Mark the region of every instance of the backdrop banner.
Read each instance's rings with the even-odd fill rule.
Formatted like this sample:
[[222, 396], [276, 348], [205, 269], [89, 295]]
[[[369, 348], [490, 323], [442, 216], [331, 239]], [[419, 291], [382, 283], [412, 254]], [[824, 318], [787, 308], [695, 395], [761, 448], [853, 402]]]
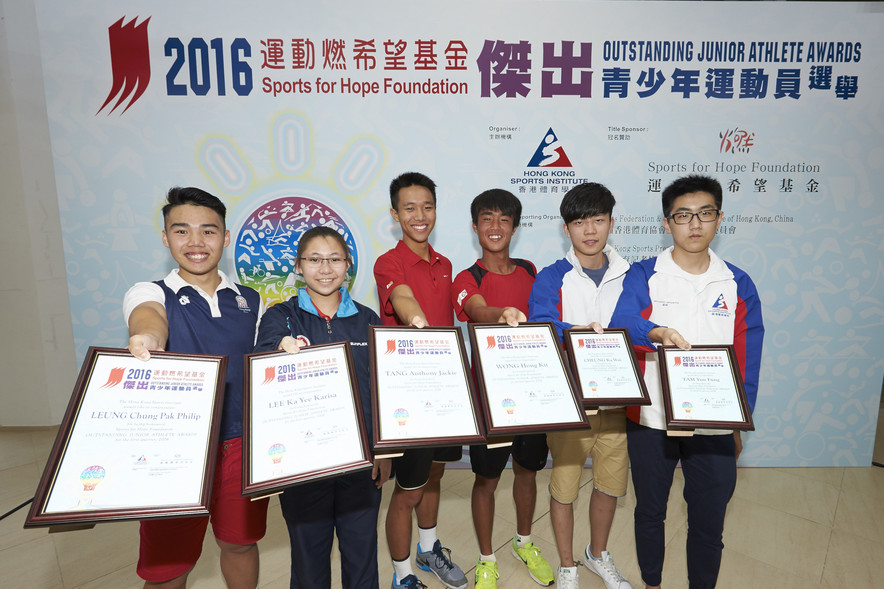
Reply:
[[750, 273], [761, 295], [767, 332], [753, 433], [746, 433], [741, 464], [759, 466], [866, 466], [871, 460], [884, 368], [884, 209], [874, 187], [884, 185], [884, 37], [884, 5], [872, 3], [732, 2], [360, 2], [345, 0], [329, 3], [270, 0], [253, 5], [221, 0], [210, 4], [173, 1], [36, 0], [42, 62], [78, 362], [90, 345], [120, 347], [128, 338], [121, 314], [121, 297], [133, 282], [161, 279], [174, 264], [161, 242], [161, 206], [169, 187], [195, 185], [219, 196], [227, 205], [231, 243], [221, 267], [240, 282], [259, 290], [268, 305], [291, 297], [302, 282], [292, 267], [299, 234], [319, 223], [343, 234], [356, 260], [350, 289], [355, 299], [376, 307], [372, 263], [400, 237], [389, 211], [389, 180], [405, 171], [423, 171], [438, 183], [438, 221], [431, 243], [453, 261], [455, 273], [471, 265], [480, 254], [468, 213], [471, 199], [488, 188], [506, 188], [521, 198], [524, 210], [511, 253], [543, 267], [562, 257], [568, 243], [557, 209], [564, 193], [578, 182], [597, 181], [609, 187], [617, 199], [612, 243], [630, 262], [653, 256], [671, 242], [661, 226], [661, 191], [672, 179], [688, 173], [711, 173], [724, 185], [724, 221], [712, 246], [719, 255]]

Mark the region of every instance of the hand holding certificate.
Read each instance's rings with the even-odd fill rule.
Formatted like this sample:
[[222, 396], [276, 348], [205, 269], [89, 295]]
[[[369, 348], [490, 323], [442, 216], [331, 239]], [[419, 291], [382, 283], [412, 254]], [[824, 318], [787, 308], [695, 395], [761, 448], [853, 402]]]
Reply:
[[509, 435], [519, 433], [536, 433], [562, 429], [587, 428], [588, 423], [561, 356], [558, 339], [551, 323], [524, 323], [516, 327], [502, 324], [469, 324], [475, 369], [489, 435]]
[[362, 410], [352, 366], [352, 360], [348, 341], [304, 348], [296, 354], [273, 352], [247, 355], [245, 376], [244, 457], [243, 495], [256, 497], [271, 494], [291, 485], [371, 467], [371, 457], [362, 419]]
[[733, 346], [729, 345], [719, 346], [697, 345], [688, 350], [666, 345], [657, 349], [663, 387], [663, 395], [668, 428], [679, 429], [705, 428], [739, 430], [754, 430], [751, 414]]
[[90, 348], [88, 352], [25, 525], [29, 527], [130, 519], [207, 514], [214, 466], [227, 357], [188, 355], [154, 352], [146, 363], [122, 349]]
[[456, 445], [484, 442], [471, 385], [462, 336], [458, 327], [428, 327], [420, 329], [404, 327], [372, 326], [370, 330], [369, 347], [372, 360], [372, 390], [375, 448], [401, 449], [410, 447]]

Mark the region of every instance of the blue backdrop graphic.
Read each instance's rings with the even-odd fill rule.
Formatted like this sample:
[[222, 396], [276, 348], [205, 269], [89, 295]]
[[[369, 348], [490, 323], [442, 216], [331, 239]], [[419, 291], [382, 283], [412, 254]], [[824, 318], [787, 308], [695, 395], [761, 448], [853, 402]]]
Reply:
[[388, 182], [404, 170], [422, 170], [438, 182], [439, 215], [433, 243], [460, 271], [479, 256], [467, 209], [472, 197], [490, 187], [508, 188], [521, 198], [525, 208], [512, 253], [543, 267], [561, 256], [566, 244], [557, 213], [561, 195], [585, 179], [605, 183], [618, 199], [613, 244], [630, 262], [653, 255], [668, 244], [660, 219], [660, 191], [673, 178], [693, 171], [713, 174], [725, 185], [724, 219], [713, 249], [752, 275], [762, 297], [767, 332], [755, 421], [758, 429], [747, 436], [743, 464], [766, 466], [866, 465], [870, 462], [884, 367], [884, 288], [884, 209], [878, 189], [884, 183], [882, 14], [873, 3], [785, 3], [537, 2], [420, 4], [337, 2], [331, 5], [274, 0], [249, 8], [223, 0], [209, 13], [189, 2], [36, 1], [75, 339], [80, 360], [89, 345], [122, 346], [126, 338], [120, 299], [133, 281], [160, 279], [172, 264], [160, 240], [159, 208], [170, 185], [197, 185], [221, 196], [228, 205], [232, 243], [223, 262], [224, 270], [258, 289], [270, 304], [290, 295], [298, 280], [291, 267], [298, 234], [313, 223], [327, 224], [344, 234], [357, 262], [350, 289], [357, 300], [376, 305], [371, 266], [400, 236], [388, 213]]

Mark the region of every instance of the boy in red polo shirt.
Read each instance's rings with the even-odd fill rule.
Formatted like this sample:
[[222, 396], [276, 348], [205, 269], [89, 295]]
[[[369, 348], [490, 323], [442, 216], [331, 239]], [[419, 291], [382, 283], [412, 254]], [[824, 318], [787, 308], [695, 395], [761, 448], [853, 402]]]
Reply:
[[[394, 179], [390, 185], [391, 215], [401, 226], [402, 238], [396, 247], [379, 257], [374, 266], [381, 318], [384, 325], [437, 326], [452, 326], [455, 318], [449, 297], [452, 281], [452, 266], [449, 260], [435, 251], [428, 242], [436, 219], [436, 204], [435, 183], [422, 173], [408, 172]], [[442, 546], [436, 535], [436, 528], [440, 498], [440, 485], [446, 462], [458, 461], [463, 454], [460, 447], [410, 449], [394, 461], [396, 481], [385, 524], [387, 541], [394, 567], [393, 589], [425, 587], [413, 573], [410, 560], [412, 512], [417, 514], [419, 533], [416, 561], [420, 568], [433, 573], [450, 589], [465, 589], [468, 583], [462, 569], [449, 560], [450, 551]]]
[[[527, 321], [528, 302], [537, 268], [530, 261], [510, 257], [510, 243], [519, 224], [522, 206], [518, 198], [506, 190], [490, 189], [479, 194], [471, 203], [472, 228], [477, 235], [483, 257], [455, 277], [452, 290], [452, 303], [460, 320], [478, 323], [504, 322], [513, 325]], [[545, 434], [516, 435], [511, 446], [493, 448], [480, 444], [470, 446], [470, 461], [475, 478], [471, 496], [471, 506], [480, 555], [476, 568], [475, 589], [496, 589], [499, 575], [492, 543], [492, 534], [495, 510], [495, 492], [508, 459], [512, 454], [513, 487], [512, 492], [516, 510], [516, 532], [511, 545], [511, 552], [527, 566], [530, 575], [539, 585], [548, 586], [554, 582], [553, 570], [530, 538], [536, 502], [536, 475], [546, 464], [548, 451]]]

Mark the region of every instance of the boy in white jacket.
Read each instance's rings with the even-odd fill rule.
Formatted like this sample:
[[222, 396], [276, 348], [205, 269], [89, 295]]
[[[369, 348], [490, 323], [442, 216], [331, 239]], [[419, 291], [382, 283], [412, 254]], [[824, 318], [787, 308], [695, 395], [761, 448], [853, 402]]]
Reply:
[[652, 404], [627, 410], [628, 447], [636, 496], [635, 521], [636, 551], [643, 580], [648, 588], [660, 587], [665, 548], [664, 527], [668, 497], [676, 465], [680, 460], [685, 481], [684, 495], [688, 509], [687, 564], [690, 589], [714, 588], [720, 565], [725, 511], [736, 484], [736, 461], [741, 449], [739, 432], [697, 429], [691, 437], [669, 437], [667, 433], [655, 344], [674, 345], [687, 350], [693, 344], [734, 345], [751, 411], [754, 407], [758, 385], [763, 333], [760, 299], [754, 284], [746, 273], [715, 255], [709, 247], [721, 223], [722, 189], [718, 181], [706, 176], [688, 176], [677, 179], [662, 192], [663, 224], [674, 245], [656, 257], [634, 264], [623, 282], [623, 292], [610, 324], [628, 329], [636, 349]]
[[[588, 455], [593, 457], [593, 489], [589, 507], [590, 541], [584, 552], [584, 564], [603, 579], [607, 589], [631, 589], [631, 585], [619, 572], [606, 548], [618, 497], [626, 495], [628, 474], [624, 408], [604, 408], [590, 418], [591, 429], [550, 432], [546, 435], [553, 463], [550, 485], [550, 515], [560, 559], [557, 581], [558, 589], [576, 589], [578, 585], [576, 563], [573, 557], [574, 502], [578, 495], [580, 478]], [[529, 321], [553, 321], [561, 338], [564, 329], [590, 325], [598, 331], [609, 322], [621, 292], [623, 280], [630, 265], [606, 242], [615, 224], [611, 214], [616, 201], [608, 188], [596, 183], [583, 183], [566, 192], [560, 207], [565, 232], [573, 244], [566, 256], [538, 273], [529, 300]]]

